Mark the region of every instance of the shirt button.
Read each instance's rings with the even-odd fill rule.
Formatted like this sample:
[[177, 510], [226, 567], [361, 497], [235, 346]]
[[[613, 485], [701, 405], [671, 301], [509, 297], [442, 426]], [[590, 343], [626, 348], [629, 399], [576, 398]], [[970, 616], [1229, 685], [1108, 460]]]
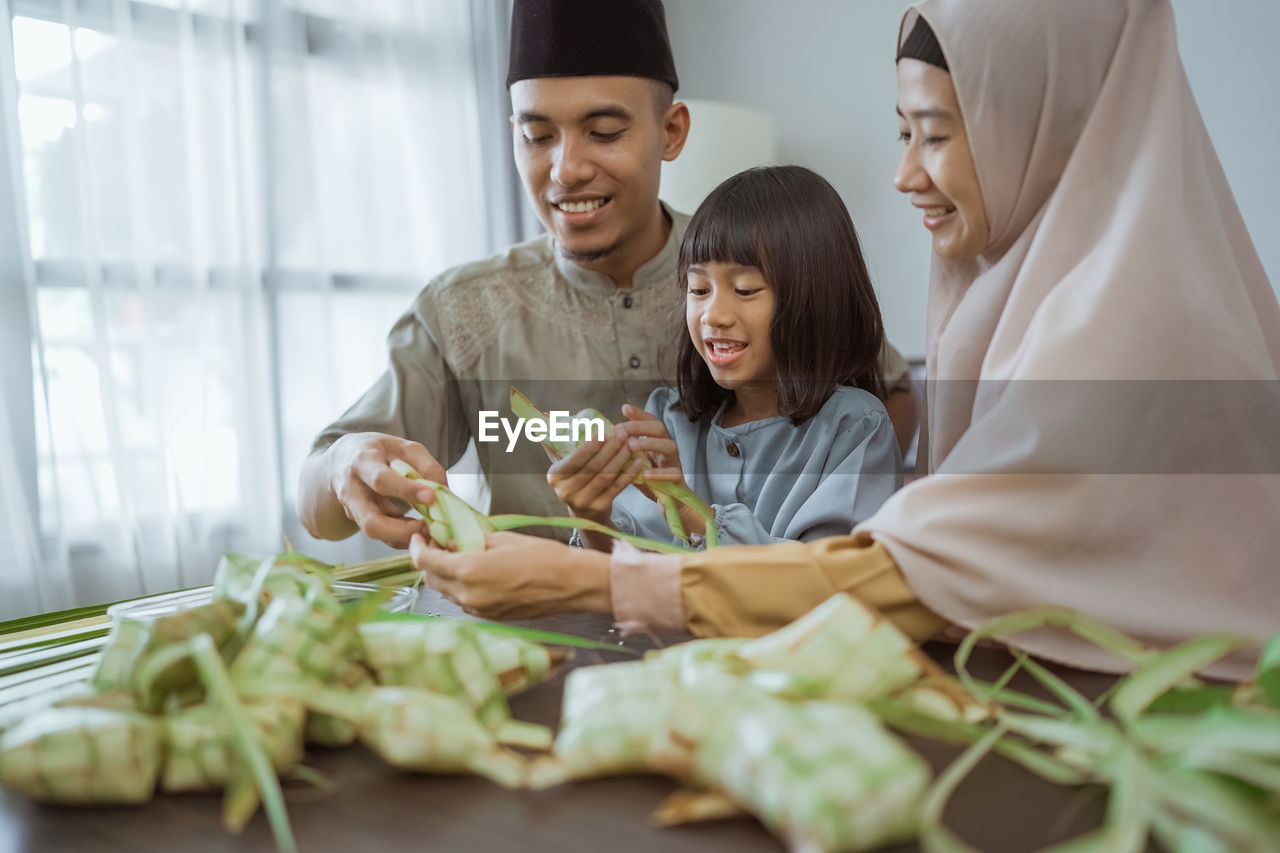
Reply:
[[633, 307], [634, 301], [632, 296], [628, 295], [622, 299], [624, 309], [629, 309]]
[[736, 458], [740, 457], [741, 453], [739, 446], [733, 442], [727, 442], [726, 450], [731, 457]]
[[641, 367], [641, 359], [637, 356], [632, 356], [629, 360], [629, 366], [634, 369]]

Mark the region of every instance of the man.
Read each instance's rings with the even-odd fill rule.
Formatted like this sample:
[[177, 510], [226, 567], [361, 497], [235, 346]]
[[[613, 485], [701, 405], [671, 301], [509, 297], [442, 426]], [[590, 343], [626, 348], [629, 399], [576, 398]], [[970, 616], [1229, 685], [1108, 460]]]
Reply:
[[[341, 539], [358, 530], [397, 548], [406, 548], [414, 532], [426, 533], [421, 520], [405, 518], [400, 502], [429, 503], [432, 493], [389, 469], [391, 460], [404, 458], [428, 479], [445, 482], [445, 469], [459, 460], [473, 436], [492, 491], [491, 511], [560, 516], [565, 511], [545, 481], [547, 459], [536, 443], [520, 440], [511, 450], [501, 430], [481, 432], [481, 411], [511, 418], [507, 395], [514, 384], [543, 408], [573, 412], [591, 406], [616, 419], [624, 402], [641, 403], [661, 381], [673, 331], [681, 327], [675, 278], [676, 254], [688, 219], [657, 200], [662, 162], [678, 156], [691, 126], [687, 107], [673, 100], [678, 84], [660, 0], [516, 0], [513, 11], [509, 75], [515, 160], [527, 194], [548, 234], [481, 261], [447, 271], [429, 283], [389, 334], [390, 369], [350, 410], [321, 433], [302, 469], [299, 506], [304, 526], [318, 538]], [[887, 377], [889, 388], [900, 387], [904, 362]]]

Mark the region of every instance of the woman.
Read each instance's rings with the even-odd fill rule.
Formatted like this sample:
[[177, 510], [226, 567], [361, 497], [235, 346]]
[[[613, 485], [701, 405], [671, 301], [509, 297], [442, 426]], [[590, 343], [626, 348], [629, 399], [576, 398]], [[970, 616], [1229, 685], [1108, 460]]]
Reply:
[[[472, 610], [488, 615], [531, 615], [557, 609], [603, 610], [658, 627], [686, 626], [696, 634], [759, 634], [792, 620], [841, 588], [878, 607], [918, 639], [952, 623], [970, 627], [994, 615], [1046, 603], [1075, 607], [1155, 645], [1169, 645], [1201, 631], [1228, 630], [1261, 638], [1280, 629], [1280, 492], [1275, 391], [1280, 368], [1280, 311], [1226, 182], [1180, 65], [1169, 0], [1065, 0], [1012, 8], [1001, 0], [930, 0], [907, 12], [900, 39], [899, 104], [905, 148], [896, 183], [923, 211], [935, 248], [928, 316], [928, 476], [908, 486], [850, 535], [809, 543], [720, 549], [683, 557], [615, 553], [611, 568], [594, 556], [498, 536], [483, 556], [430, 553], [419, 541], [414, 550], [431, 583]], [[1126, 665], [1063, 631], [1018, 634], [1016, 643], [1034, 654], [1082, 667], [1119, 671]], [[1211, 673], [1244, 677], [1256, 650], [1229, 659]]]

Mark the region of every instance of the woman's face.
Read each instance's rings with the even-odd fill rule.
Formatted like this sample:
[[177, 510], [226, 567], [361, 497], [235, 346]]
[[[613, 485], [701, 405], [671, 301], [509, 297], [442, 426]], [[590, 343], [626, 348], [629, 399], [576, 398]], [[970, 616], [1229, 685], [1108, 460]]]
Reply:
[[923, 225], [931, 232], [934, 253], [949, 259], [969, 259], [979, 256], [986, 248], [990, 239], [990, 229], [973, 159], [951, 76], [947, 71], [923, 61], [904, 58], [897, 62], [899, 128], [904, 147], [902, 160], [895, 176], [895, 187], [902, 193], [910, 194], [912, 204], [924, 212]]

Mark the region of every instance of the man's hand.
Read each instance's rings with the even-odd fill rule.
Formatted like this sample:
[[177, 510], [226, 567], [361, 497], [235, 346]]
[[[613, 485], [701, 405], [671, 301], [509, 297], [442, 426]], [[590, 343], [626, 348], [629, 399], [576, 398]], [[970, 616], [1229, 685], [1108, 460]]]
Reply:
[[316, 537], [328, 539], [344, 538], [359, 529], [369, 536], [398, 549], [406, 548], [415, 532], [425, 534], [426, 526], [422, 520], [405, 518], [406, 504], [427, 504], [436, 499], [428, 484], [406, 478], [390, 469], [390, 463], [398, 458], [406, 461], [428, 480], [446, 483], [446, 472], [423, 445], [394, 436], [377, 433], [355, 433], [342, 436], [324, 451], [313, 454], [304, 464], [301, 480], [301, 514], [304, 525]]
[[612, 613], [609, 578], [610, 556], [599, 552], [569, 547], [557, 541], [509, 532], [488, 534], [485, 551], [460, 553], [445, 551], [428, 545], [422, 535], [413, 535], [409, 550], [416, 566], [424, 572], [426, 583], [471, 614], [490, 619], [522, 619], [569, 611]]

